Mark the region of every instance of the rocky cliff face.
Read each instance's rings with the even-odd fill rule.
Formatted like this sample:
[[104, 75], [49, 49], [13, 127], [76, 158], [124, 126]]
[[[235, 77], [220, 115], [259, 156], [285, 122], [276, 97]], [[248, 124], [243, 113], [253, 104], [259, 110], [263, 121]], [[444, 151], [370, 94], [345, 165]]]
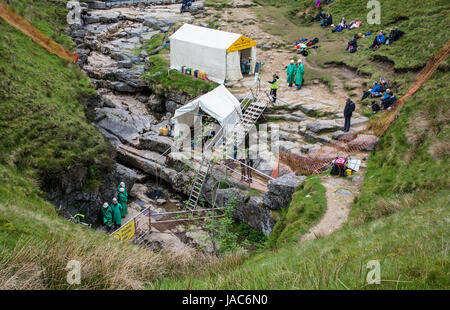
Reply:
[[[171, 151], [164, 153], [172, 144], [172, 139], [158, 135], [158, 129], [166, 124], [177, 108], [192, 98], [182, 93], [172, 93], [164, 97], [153, 94], [152, 88], [141, 79], [149, 56], [146, 52], [136, 53], [145, 42], [157, 34], [167, 32], [170, 26], [178, 22], [189, 22], [193, 17], [179, 14], [175, 8], [156, 11], [143, 3], [137, 6], [126, 5], [117, 10], [105, 1], [87, 1], [90, 7], [99, 9], [90, 12], [85, 25], [72, 25], [65, 30], [77, 45], [76, 53], [80, 54], [79, 65], [87, 73], [98, 93], [97, 97], [81, 99], [81, 103], [85, 105], [95, 127], [106, 137], [113, 147], [112, 156], [117, 162], [111, 172], [100, 175], [104, 183], [95, 191], [87, 191], [84, 184], [88, 174], [87, 169], [77, 171], [77, 175], [69, 175], [66, 181], [48, 190], [47, 197], [52, 203], [71, 214], [82, 213], [86, 215], [86, 220], [93, 223], [97, 222], [100, 207], [105, 201], [110, 202], [116, 195], [117, 185], [123, 180], [130, 190], [135, 183], [143, 181], [147, 175], [158, 177], [177, 191], [184, 194], [189, 194], [188, 184], [194, 172], [184, 171], [178, 172], [166, 165], [166, 157]], [[154, 4], [176, 3], [178, 1], [154, 1]]]

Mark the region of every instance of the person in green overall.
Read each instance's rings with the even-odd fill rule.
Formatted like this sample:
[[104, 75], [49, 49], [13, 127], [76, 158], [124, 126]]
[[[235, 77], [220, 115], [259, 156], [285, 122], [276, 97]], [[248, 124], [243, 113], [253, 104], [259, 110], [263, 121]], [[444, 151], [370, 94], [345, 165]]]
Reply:
[[295, 60], [291, 60], [289, 65], [288, 66], [286, 71], [287, 77], [287, 82], [289, 85], [289, 87], [292, 87], [294, 82], [295, 82], [296, 68], [294, 61]]
[[128, 198], [128, 195], [126, 190], [126, 186], [124, 182], [122, 182], [118, 185], [117, 190], [117, 194], [121, 193], [120, 192], [120, 188], [124, 188], [124, 193], [127, 198]]
[[297, 88], [299, 91], [302, 87], [304, 71], [304, 65], [301, 59], [299, 59], [298, 62], [298, 66], [297, 66], [295, 82], [297, 86]]
[[118, 199], [118, 203], [122, 206], [122, 210], [121, 214], [123, 218], [124, 217], [127, 215], [127, 197], [124, 186], [119, 189]]
[[122, 207], [118, 202], [116, 198], [113, 198], [112, 203], [110, 206], [110, 207], [112, 211], [112, 219], [114, 227], [115, 230], [121, 226], [122, 215], [121, 217], [122, 210]]
[[106, 201], [101, 208], [102, 218], [102, 224], [106, 227], [108, 231], [111, 229], [112, 225], [112, 207], [111, 209]]

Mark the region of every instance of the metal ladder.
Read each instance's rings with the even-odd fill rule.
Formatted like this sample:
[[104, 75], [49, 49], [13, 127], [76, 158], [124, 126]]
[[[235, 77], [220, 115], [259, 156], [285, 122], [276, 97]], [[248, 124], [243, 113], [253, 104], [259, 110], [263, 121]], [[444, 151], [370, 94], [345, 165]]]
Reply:
[[262, 114], [267, 106], [268, 101], [257, 101], [255, 102], [251, 102], [247, 109], [243, 112], [243, 116], [240, 122], [245, 134], [245, 136]]
[[[196, 173], [189, 197], [189, 199], [186, 204], [186, 208], [192, 210], [196, 208], [199, 199], [207, 176], [211, 168], [211, 162], [209, 158], [206, 154], [211, 154], [209, 149], [215, 149], [222, 141], [223, 131], [217, 134], [222, 136], [218, 138], [214, 138], [216, 141], [213, 146], [208, 145], [204, 152], [200, 166]], [[247, 109], [245, 109], [242, 117], [233, 128], [231, 133], [241, 138], [245, 137], [264, 111], [268, 104], [269, 100], [264, 100], [262, 101], [257, 101], [251, 102]], [[228, 142], [225, 148], [234, 142]]]
[[190, 192], [189, 199], [186, 204], [186, 208], [190, 210], [192, 210], [196, 208], [199, 199], [203, 188], [204, 183], [209, 172], [211, 167], [211, 163], [209, 159], [205, 156], [203, 156], [199, 169], [198, 169], [194, 179], [193, 185]]

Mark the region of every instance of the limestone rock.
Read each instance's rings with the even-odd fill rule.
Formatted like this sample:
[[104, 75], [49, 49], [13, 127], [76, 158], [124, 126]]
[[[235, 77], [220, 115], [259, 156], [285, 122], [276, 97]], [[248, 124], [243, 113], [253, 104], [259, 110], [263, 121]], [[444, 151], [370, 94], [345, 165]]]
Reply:
[[307, 176], [297, 176], [293, 173], [282, 176], [276, 179], [270, 180], [268, 183], [268, 192], [264, 195], [263, 199], [264, 203], [268, 208], [273, 209], [280, 209], [287, 206], [290, 202], [292, 198], [292, 194], [295, 192], [296, 186], [304, 180]]
[[307, 124], [306, 128], [311, 131], [315, 133], [325, 132], [334, 131], [339, 129], [343, 129], [343, 126], [338, 124], [335, 120], [316, 120], [312, 122]]

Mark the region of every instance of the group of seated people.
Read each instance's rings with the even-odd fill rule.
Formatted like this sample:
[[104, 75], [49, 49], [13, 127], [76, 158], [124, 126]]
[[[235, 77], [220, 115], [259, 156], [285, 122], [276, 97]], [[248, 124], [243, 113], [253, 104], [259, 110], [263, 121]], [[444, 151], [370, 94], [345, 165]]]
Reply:
[[375, 113], [382, 109], [385, 110], [390, 110], [392, 106], [397, 100], [396, 96], [393, 93], [388, 87], [388, 83], [386, 79], [382, 77], [379, 82], [374, 82], [373, 86], [370, 90], [365, 91], [361, 99], [363, 100], [369, 97], [371, 98], [382, 97], [379, 105], [376, 101], [372, 101], [372, 109], [373, 113]]
[[372, 88], [364, 92], [364, 93], [361, 99], [362, 100], [366, 99], [368, 97], [373, 98], [377, 97], [381, 97], [383, 94], [388, 88], [388, 84], [387, 80], [383, 77], [381, 77], [379, 82], [374, 82]]
[[328, 14], [324, 12], [321, 11], [313, 18], [309, 21], [312, 22], [316, 21], [320, 22], [320, 26], [325, 27], [332, 25], [333, 21], [332, 19], [332, 15], [328, 13]]
[[369, 48], [375, 51], [376, 50], [383, 44], [388, 45], [392, 44], [395, 41], [399, 40], [405, 33], [402, 31], [398, 29], [398, 27], [393, 28], [395, 29], [390, 29], [390, 32], [388, 36], [382, 31], [379, 31], [379, 33], [375, 38], [372, 44]]
[[333, 34], [335, 32], [340, 32], [345, 29], [346, 29], [350, 30], [355, 28], [359, 28], [361, 24], [361, 22], [359, 19], [355, 19], [355, 20], [347, 24], [345, 19], [346, 18], [342, 17], [340, 23], [333, 29], [332, 30]]

